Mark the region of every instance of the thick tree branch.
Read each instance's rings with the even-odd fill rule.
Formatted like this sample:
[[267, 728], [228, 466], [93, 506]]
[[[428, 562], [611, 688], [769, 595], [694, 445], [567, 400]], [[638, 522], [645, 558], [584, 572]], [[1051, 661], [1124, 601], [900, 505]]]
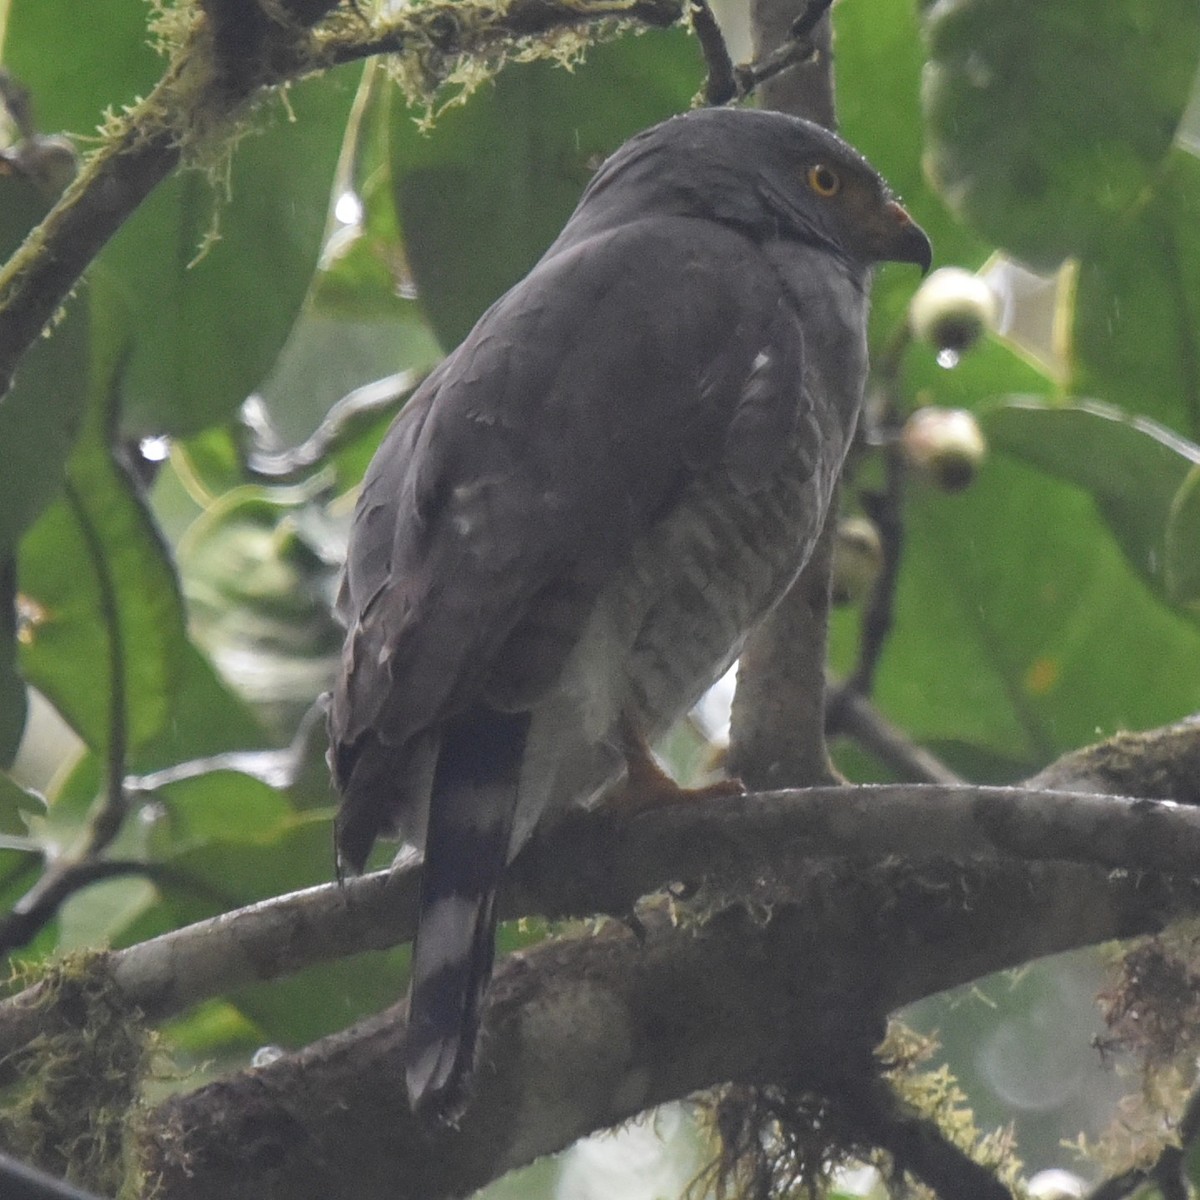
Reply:
[[[1159, 928], [1173, 917], [1200, 910], [1193, 874], [1200, 859], [1200, 809], [1150, 800], [1194, 795], [1200, 723], [1186, 722], [1151, 733], [1125, 736], [1067, 759], [1086, 773], [1102, 758], [1109, 786], [1142, 791], [1143, 800], [1027, 789], [918, 787], [840, 788], [750, 796], [653, 811], [625, 824], [603, 814], [573, 817], [533, 843], [517, 862], [504, 901], [505, 914], [629, 913], [639, 897], [673, 880], [689, 883], [694, 898], [681, 908], [639, 910], [650, 935], [645, 952], [624, 935], [557, 941], [503, 965], [495, 991], [494, 1052], [505, 1065], [484, 1071], [475, 1129], [482, 1141], [446, 1165], [409, 1129], [393, 1053], [401, 1038], [395, 1011], [260, 1070], [172, 1102], [152, 1120], [148, 1155], [172, 1179], [164, 1196], [219, 1194], [225, 1171], [213, 1159], [255, 1108], [264, 1123], [249, 1150], [275, 1163], [315, 1153], [351, 1174], [364, 1195], [380, 1194], [396, 1164], [389, 1149], [359, 1155], [356, 1140], [379, 1125], [358, 1102], [395, 1112], [415, 1196], [463, 1188], [648, 1104], [725, 1079], [757, 1081], [784, 1070], [814, 1089], [823, 1085], [831, 1056], [870, 1048], [887, 1013], [900, 1004], [1045, 953]], [[412, 935], [415, 872], [400, 870], [267, 902], [108, 956], [110, 976], [127, 1004], [157, 1019], [209, 995], [355, 950], [391, 945]], [[29, 1042], [65, 1021], [34, 987], [0, 1006], [0, 1061], [18, 1070]], [[362, 1131], [345, 1142], [348, 1164], [324, 1140], [346, 1135], [338, 1122], [326, 1129], [331, 1106]], [[684, 1028], [670, 1064], [662, 1056], [675, 1021]], [[250, 1171], [251, 1195], [274, 1180]], [[1077, 784], [1065, 767], [1056, 777], [1060, 788]], [[747, 1021], [756, 1032], [747, 1044], [739, 1032]], [[703, 1015], [712, 1028], [687, 1031]], [[294, 1092], [295, 1071], [308, 1083]]]
[[[826, 649], [837, 504], [836, 494], [831, 500], [826, 524], [803, 571], [777, 606], [752, 633], [740, 658], [731, 724], [727, 769], [753, 789], [807, 786], [838, 781], [828, 756], [825, 738]], [[757, 80], [763, 106], [806, 118], [831, 129], [835, 128], [829, 0], [751, 0], [751, 18], [755, 61], [774, 68]], [[791, 57], [803, 47], [803, 56]]]
[[[1196, 799], [1198, 774], [1186, 768], [1200, 753], [1200, 723], [1187, 722], [1148, 734], [1126, 735], [1076, 756], [1107, 757], [1107, 783], [1148, 800], [1040, 789], [926, 786], [840, 787], [752, 795], [655, 810], [625, 824], [603, 814], [572, 816], [534, 842], [515, 864], [502, 901], [503, 916], [626, 914], [641, 897], [674, 881], [718, 880], [731, 892], [767, 874], [782, 878], [810, 859], [848, 858], [868, 862], [896, 857], [912, 863], [991, 860], [1068, 861], [1107, 868], [1186, 874], [1200, 865], [1200, 809], [1149, 800]], [[408, 867], [272, 899], [162, 936], [110, 955], [110, 973], [129, 1004], [155, 1021], [244, 984], [287, 975], [313, 963], [395, 945], [412, 937], [417, 885], [416, 868]], [[37, 1006], [37, 985], [0, 1005], [0, 1062], [5, 1062], [50, 1018]], [[1142, 753], [1117, 757], [1113, 748], [1133, 739]], [[1058, 773], [1059, 788], [1074, 786], [1066, 769]]]
[[408, 1112], [403, 1092], [401, 1006], [302, 1051], [167, 1102], [147, 1118], [142, 1157], [164, 1200], [226, 1200], [273, 1195], [315, 1199], [341, 1191], [367, 1199], [462, 1195], [500, 1173], [655, 1104], [725, 1081], [773, 1083], [837, 1094], [848, 1057], [856, 1061], [881, 1037], [886, 1013], [933, 990], [1054, 951], [1160, 927], [1170, 917], [1200, 911], [1200, 888], [1193, 882], [1065, 864], [1045, 866], [1008, 863], [983, 867], [877, 868], [810, 864], [786, 880], [765, 880], [747, 897], [702, 892], [686, 911], [663, 902], [642, 913], [643, 942], [615, 922], [596, 936], [549, 942], [502, 963], [490, 991], [477, 1096], [460, 1129], [424, 1134]]
[[738, 683], [733, 703], [727, 770], [754, 790], [831, 783], [838, 779], [829, 761], [824, 737], [826, 652], [835, 519], [829, 519], [802, 573], [778, 605], [748, 639], [738, 664]]

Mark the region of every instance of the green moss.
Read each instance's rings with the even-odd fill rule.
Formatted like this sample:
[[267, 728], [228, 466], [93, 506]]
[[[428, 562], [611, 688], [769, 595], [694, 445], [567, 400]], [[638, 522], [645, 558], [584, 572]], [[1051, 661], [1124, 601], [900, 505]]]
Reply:
[[0, 1095], [0, 1145], [17, 1157], [106, 1195], [118, 1195], [126, 1181], [126, 1152], [131, 1124], [136, 1115], [141, 1085], [149, 1067], [153, 1043], [136, 1010], [132, 1010], [109, 976], [107, 954], [90, 952], [70, 956], [50, 966], [34, 999], [43, 1032], [21, 1051], [15, 1067], [20, 1078]]
[[1019, 1183], [1022, 1164], [1018, 1156], [1011, 1126], [984, 1133], [978, 1127], [966, 1096], [946, 1064], [930, 1069], [923, 1066], [938, 1049], [936, 1041], [915, 1032], [898, 1021], [890, 1023], [887, 1036], [875, 1053], [884, 1067], [884, 1074], [899, 1101], [917, 1116], [932, 1122], [946, 1139], [981, 1165], [991, 1170], [1012, 1191]]

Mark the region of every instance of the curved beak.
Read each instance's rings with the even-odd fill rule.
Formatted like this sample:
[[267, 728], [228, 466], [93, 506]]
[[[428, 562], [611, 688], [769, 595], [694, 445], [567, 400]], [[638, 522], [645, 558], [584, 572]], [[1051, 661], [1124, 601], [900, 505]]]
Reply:
[[928, 273], [932, 262], [932, 245], [927, 235], [913, 220], [901, 204], [894, 200], [887, 200], [883, 206], [883, 219], [876, 228], [877, 238], [876, 252], [879, 261], [909, 262], [920, 266], [922, 275]]

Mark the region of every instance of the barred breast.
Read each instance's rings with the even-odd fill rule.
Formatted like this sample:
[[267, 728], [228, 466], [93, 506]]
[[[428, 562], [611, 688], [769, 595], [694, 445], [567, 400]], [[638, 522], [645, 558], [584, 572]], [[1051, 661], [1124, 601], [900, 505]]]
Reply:
[[[784, 594], [806, 562], [822, 526], [854, 424], [856, 404], [818, 406], [801, 415], [785, 468], [772, 485], [747, 495], [723, 471], [713, 470], [693, 482], [670, 514], [639, 545], [629, 561], [604, 590], [553, 695], [535, 710], [512, 846], [518, 849], [545, 808], [589, 802], [620, 778], [624, 765], [618, 728], [623, 713], [633, 718], [651, 742], [662, 736], [736, 659], [747, 636]], [[546, 792], [536, 786], [538, 780], [553, 781]]]

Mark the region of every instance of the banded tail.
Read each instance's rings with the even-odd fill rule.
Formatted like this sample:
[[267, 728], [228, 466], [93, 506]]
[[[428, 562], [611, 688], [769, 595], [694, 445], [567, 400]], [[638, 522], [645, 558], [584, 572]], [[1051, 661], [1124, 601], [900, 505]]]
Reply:
[[496, 893], [505, 866], [516, 804], [521, 764], [530, 722], [529, 713], [509, 714], [477, 706], [445, 726], [431, 794], [417, 931], [414, 943], [406, 1050], [406, 1085], [412, 1111], [452, 1121], [464, 1108], [474, 1063], [481, 1008], [492, 973], [497, 916]]

